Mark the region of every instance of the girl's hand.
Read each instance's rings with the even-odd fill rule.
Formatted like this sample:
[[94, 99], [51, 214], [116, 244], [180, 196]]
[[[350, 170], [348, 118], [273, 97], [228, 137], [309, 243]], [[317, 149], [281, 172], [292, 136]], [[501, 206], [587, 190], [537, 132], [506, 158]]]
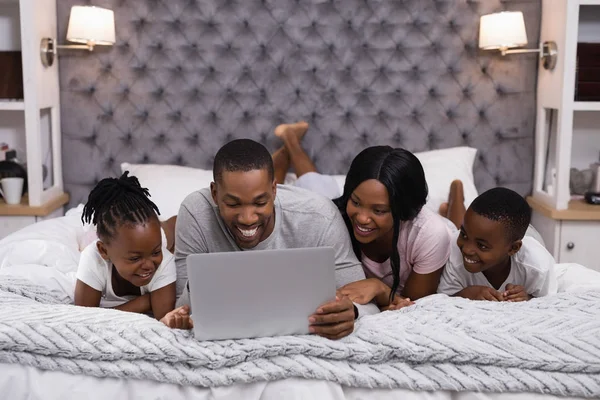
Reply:
[[416, 304], [408, 298], [404, 298], [400, 296], [395, 296], [393, 301], [392, 302], [392, 303], [387, 306], [383, 307], [380, 308], [381, 311], [389, 311], [396, 310]]
[[160, 321], [170, 328], [177, 329], [189, 329], [193, 328], [193, 322], [189, 314], [189, 308], [188, 304], [183, 306], [175, 309], [166, 314]]
[[379, 306], [388, 306], [389, 300], [390, 288], [377, 278], [370, 278], [347, 284], [338, 290], [338, 294], [342, 296], [346, 296], [353, 302], [359, 304], [369, 304], [374, 298]]

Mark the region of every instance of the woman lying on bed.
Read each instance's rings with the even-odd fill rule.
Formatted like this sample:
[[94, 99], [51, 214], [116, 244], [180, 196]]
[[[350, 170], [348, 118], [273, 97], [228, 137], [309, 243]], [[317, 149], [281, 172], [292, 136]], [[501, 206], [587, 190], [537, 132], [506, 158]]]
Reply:
[[381, 309], [396, 309], [411, 304], [411, 299], [415, 300], [436, 293], [441, 274], [449, 256], [450, 238], [447, 226], [442, 217], [425, 207], [428, 190], [422, 165], [412, 153], [403, 149], [380, 146], [369, 147], [358, 154], [353, 161], [347, 174], [343, 192], [340, 197], [333, 177], [319, 174], [311, 160], [301, 146], [300, 142], [308, 128], [308, 123], [300, 122], [295, 124], [279, 125], [274, 133], [283, 140], [284, 146], [273, 154], [276, 180], [282, 182], [290, 165], [294, 167], [298, 179], [295, 184], [333, 199], [343, 216], [351, 236], [354, 251], [362, 262], [367, 279], [349, 284], [339, 290], [341, 294], [349, 296], [352, 301], [363, 304], [375, 300]]
[[[95, 224], [98, 239], [89, 244], [81, 254], [77, 272], [77, 281], [75, 291], [75, 304], [80, 306], [99, 307], [102, 300], [102, 306], [115, 308], [120, 310], [141, 313], [152, 313], [156, 319], [160, 319], [173, 310], [175, 303], [175, 293], [176, 270], [173, 255], [168, 252], [161, 234], [161, 225], [157, 217], [158, 208], [149, 198], [148, 190], [140, 186], [138, 179], [125, 173], [119, 178], [107, 178], [100, 181], [90, 193], [82, 215], [83, 222]], [[186, 318], [186, 311], [181, 309], [181, 315]]]

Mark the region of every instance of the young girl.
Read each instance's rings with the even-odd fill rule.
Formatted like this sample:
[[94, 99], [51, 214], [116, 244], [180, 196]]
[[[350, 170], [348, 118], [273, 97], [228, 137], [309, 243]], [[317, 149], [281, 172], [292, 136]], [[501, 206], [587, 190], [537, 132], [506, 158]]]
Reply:
[[[396, 309], [411, 304], [410, 299], [416, 299], [436, 293], [440, 277], [450, 253], [450, 237], [446, 222], [437, 214], [424, 207], [429, 192], [421, 162], [410, 151], [384, 146], [375, 146], [363, 150], [353, 161], [346, 177], [343, 194], [334, 200], [344, 218], [351, 236], [354, 251], [362, 263], [367, 279], [349, 284], [339, 290], [342, 295], [347, 295], [354, 302], [364, 304], [375, 300], [382, 309]], [[296, 184], [331, 198], [332, 178], [318, 173], [307, 155], [300, 146], [300, 141], [308, 128], [306, 122], [279, 126], [274, 131], [283, 141], [285, 146], [273, 155], [277, 174], [277, 165], [287, 168], [291, 163], [298, 175], [311, 179], [298, 179]]]
[[[173, 255], [167, 251], [161, 236], [161, 226], [157, 216], [158, 208], [149, 198], [148, 190], [140, 186], [138, 179], [125, 173], [119, 178], [108, 178], [101, 180], [91, 192], [83, 211], [82, 219], [84, 223], [93, 223], [96, 227], [98, 239], [87, 246], [81, 255], [77, 273], [77, 281], [75, 291], [75, 304], [80, 306], [97, 307], [101, 306], [115, 308], [120, 310], [141, 313], [152, 313], [155, 318], [160, 320], [174, 309], [176, 272]], [[183, 310], [175, 310], [174, 314], [181, 315]]]

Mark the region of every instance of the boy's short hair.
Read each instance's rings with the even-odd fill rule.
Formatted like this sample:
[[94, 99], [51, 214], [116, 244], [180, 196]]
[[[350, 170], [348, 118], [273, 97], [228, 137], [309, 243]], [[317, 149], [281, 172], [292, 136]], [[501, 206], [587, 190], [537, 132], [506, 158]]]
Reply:
[[501, 222], [505, 227], [508, 240], [512, 242], [523, 238], [528, 228], [531, 218], [531, 208], [523, 197], [517, 193], [507, 188], [499, 187], [488, 190], [483, 193], [474, 200], [469, 208], [478, 214], [491, 220]]
[[261, 144], [250, 139], [236, 139], [222, 146], [215, 156], [213, 166], [213, 178], [215, 182], [221, 181], [223, 171], [235, 172], [240, 171], [246, 172], [256, 170], [267, 169], [270, 181], [274, 179], [274, 169], [272, 157], [266, 148]]

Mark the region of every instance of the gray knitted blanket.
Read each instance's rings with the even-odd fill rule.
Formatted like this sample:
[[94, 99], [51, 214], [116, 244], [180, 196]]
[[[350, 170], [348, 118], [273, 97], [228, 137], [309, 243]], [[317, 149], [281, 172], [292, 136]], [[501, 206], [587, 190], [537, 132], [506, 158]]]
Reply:
[[362, 318], [357, 324], [355, 333], [339, 342], [312, 336], [297, 336], [214, 342], [196, 342], [190, 332], [169, 329], [149, 317], [112, 310], [83, 308], [62, 304], [39, 287], [25, 281], [2, 278], [0, 282], [0, 362], [28, 365], [44, 369], [104, 377], [131, 378], [209, 387], [296, 377], [325, 380], [353, 387], [382, 388], [401, 388], [424, 391], [438, 390], [500, 392], [532, 392], [567, 396], [600, 397], [600, 291], [563, 294], [518, 304], [469, 301], [440, 295], [430, 297], [407, 309]]

